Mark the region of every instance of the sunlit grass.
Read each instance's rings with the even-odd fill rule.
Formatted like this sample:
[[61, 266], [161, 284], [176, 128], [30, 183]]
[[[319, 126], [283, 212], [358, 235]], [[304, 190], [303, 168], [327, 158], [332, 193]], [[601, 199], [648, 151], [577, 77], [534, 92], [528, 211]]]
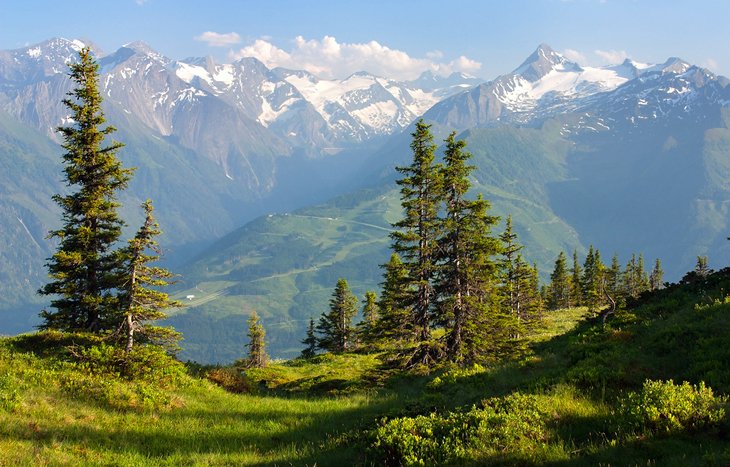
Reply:
[[[453, 451], [451, 459], [462, 465], [725, 465], [730, 459], [723, 430], [730, 428], [727, 418], [706, 431], [665, 433], [625, 422], [620, 405], [631, 391], [640, 390], [644, 379], [706, 380], [720, 394], [728, 394], [727, 347], [720, 344], [727, 338], [730, 306], [723, 294], [729, 287], [721, 283], [717, 299], [708, 289], [701, 303], [685, 290], [669, 291], [611, 319], [605, 327], [591, 319], [584, 307], [545, 313], [541, 329], [528, 337], [529, 350], [515, 359], [494, 365], [446, 366], [416, 373], [399, 372], [385, 361], [388, 353], [321, 355], [308, 360], [275, 361], [265, 369], [225, 368], [239, 379], [246, 394], [229, 393], [206, 380], [188, 375], [170, 387], [167, 400], [146, 405], [133, 399], [115, 404], [109, 399], [116, 387], [99, 399], [91, 392], [69, 392], [67, 380], [82, 379], [83, 372], [53, 346], [38, 347], [35, 342], [71, 342], [78, 337], [57, 334], [54, 341], [19, 337], [0, 340], [0, 465], [381, 465], [384, 451], [374, 448], [375, 432], [390, 421], [428, 417], [434, 424], [460, 422], [460, 414], [477, 413], [476, 418], [464, 418], [466, 425], [454, 425], [471, 437]], [[530, 402], [509, 409], [504, 427], [488, 425], [505, 414], [478, 415], [485, 408], [496, 407], [513, 397]], [[413, 434], [407, 429], [395, 435], [407, 441]], [[537, 432], [524, 422], [523, 414], [539, 426]], [[499, 439], [480, 437], [480, 433], [499, 433]], [[204, 377], [207, 368], [190, 367]], [[138, 393], [119, 391], [120, 397]]]

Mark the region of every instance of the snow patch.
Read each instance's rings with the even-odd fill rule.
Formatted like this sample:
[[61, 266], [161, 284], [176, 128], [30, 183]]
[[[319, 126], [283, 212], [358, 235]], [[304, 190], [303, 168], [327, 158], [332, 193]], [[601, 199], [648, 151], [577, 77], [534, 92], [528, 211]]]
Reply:
[[232, 84], [234, 80], [233, 65], [224, 65], [216, 69], [216, 73], [213, 75], [213, 79], [218, 82], [221, 82], [228, 86]]
[[175, 70], [175, 74], [181, 79], [187, 83], [190, 84], [195, 77], [197, 77], [206, 82], [210, 85], [212, 85], [213, 78], [211, 76], [204, 68], [199, 66], [178, 62]]
[[384, 102], [377, 102], [369, 105], [364, 108], [353, 111], [352, 114], [354, 116], [362, 123], [373, 128], [381, 128], [390, 125], [393, 121], [398, 111], [398, 107], [394, 101], [386, 101]]
[[40, 56], [41, 52], [41, 48], [38, 46], [28, 50], [27, 53], [31, 58], [37, 58]]
[[78, 52], [79, 51], [86, 47], [86, 46], [82, 41], [74, 39], [74, 40], [71, 41], [71, 48]]

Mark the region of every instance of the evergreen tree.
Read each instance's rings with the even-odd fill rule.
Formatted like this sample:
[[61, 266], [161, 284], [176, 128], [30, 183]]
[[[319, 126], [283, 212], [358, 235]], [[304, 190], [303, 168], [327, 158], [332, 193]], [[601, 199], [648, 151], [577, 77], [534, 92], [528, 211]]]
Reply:
[[502, 259], [500, 263], [503, 276], [504, 277], [502, 291], [503, 301], [507, 313], [514, 316], [519, 316], [517, 297], [518, 293], [516, 289], [518, 278], [517, 276], [518, 272], [516, 260], [522, 247], [517, 241], [517, 234], [513, 231], [511, 215], [506, 218], [506, 225], [505, 230], [499, 237], [502, 244], [501, 251]]
[[578, 258], [577, 249], [574, 249], [573, 256], [573, 265], [571, 271], [571, 301], [574, 306], [580, 306], [584, 305], [582, 287], [582, 270]]
[[374, 342], [374, 331], [379, 318], [378, 302], [376, 293], [372, 291], [366, 291], [363, 303], [362, 313], [363, 317], [362, 321], [357, 326], [358, 330], [357, 332], [360, 342], [367, 344]]
[[617, 253], [612, 256], [611, 266], [606, 272], [606, 292], [610, 298], [615, 304], [619, 304], [623, 303], [623, 292], [622, 273]]
[[256, 311], [253, 311], [247, 322], [249, 327], [248, 332], [249, 343], [247, 344], [248, 350], [248, 357], [246, 361], [247, 366], [253, 368], [264, 368], [268, 363], [268, 356], [265, 350], [265, 330]]
[[166, 269], [148, 265], [159, 259], [161, 252], [155, 238], [161, 234], [159, 227], [153, 216], [153, 207], [151, 201], [147, 200], [142, 205], [145, 212], [145, 220], [133, 239], [129, 240], [127, 248], [121, 251], [123, 266], [119, 276], [124, 279], [120, 286], [119, 300], [123, 316], [122, 326], [126, 336], [126, 352], [131, 351], [135, 338], [135, 333], [139, 332], [147, 341], [175, 349], [175, 343], [181, 338], [180, 334], [171, 329], [153, 325], [152, 322], [167, 318], [164, 309], [184, 306], [181, 302], [169, 299], [168, 294], [157, 289], [171, 284], [172, 273]]
[[582, 290], [586, 306], [593, 312], [598, 312], [604, 303], [605, 271], [605, 265], [601, 262], [600, 252], [591, 245], [583, 267]]
[[565, 253], [561, 251], [556, 259], [554, 269], [550, 276], [551, 280], [549, 292], [548, 308], [554, 310], [561, 308], [569, 308], [571, 305], [571, 283], [567, 268], [567, 259]]
[[318, 332], [321, 336], [319, 340], [318, 347], [324, 350], [332, 352], [343, 352], [352, 350], [354, 346], [355, 330], [352, 324], [352, 320], [357, 312], [357, 299], [350, 290], [349, 285], [345, 279], [340, 278], [337, 283], [330, 304], [330, 309], [329, 313], [323, 313], [316, 328]]
[[315, 334], [315, 328], [314, 319], [310, 317], [309, 325], [308, 326], [305, 339], [302, 340], [302, 342], [305, 346], [300, 355], [301, 358], [309, 359], [315, 356], [318, 346], [319, 341]]
[[713, 272], [709, 267], [708, 260], [708, 256], [697, 256], [697, 261], [694, 269], [685, 274], [685, 275], [680, 282], [686, 284], [702, 284], [707, 277]]
[[384, 279], [380, 298], [378, 302], [379, 316], [373, 330], [373, 339], [389, 341], [400, 346], [414, 341], [416, 337], [412, 314], [406, 304], [409, 298], [406, 289], [408, 282], [408, 272], [397, 253], [393, 253], [388, 263], [382, 266], [384, 270]]
[[631, 258], [626, 264], [623, 276], [624, 280], [624, 293], [627, 298], [637, 298], [639, 294], [639, 289], [638, 270], [638, 266], [635, 254], [632, 254]]
[[704, 278], [708, 276], [712, 271], [709, 267], [708, 256], [697, 256], [697, 260], [696, 265], [694, 271], [700, 278]]
[[649, 276], [645, 270], [643, 254], [639, 254], [638, 259], [635, 253], [631, 258], [627, 264], [624, 274], [624, 287], [626, 296], [636, 299], [644, 292], [650, 289], [650, 280]]
[[642, 253], [640, 253], [638, 259], [636, 276], [637, 280], [638, 292], [639, 295], [644, 292], [650, 290], [650, 283], [649, 276], [645, 269], [644, 257]]
[[439, 239], [439, 272], [436, 282], [436, 290], [439, 304], [437, 322], [446, 328], [446, 357], [453, 361], [472, 361], [488, 349], [492, 343], [485, 342], [496, 334], [490, 332], [496, 323], [488, 323], [490, 301], [486, 299], [490, 289], [494, 289], [496, 266], [492, 258], [498, 251], [497, 240], [489, 236], [492, 227], [499, 218], [487, 214], [489, 203], [480, 196], [474, 201], [465, 198], [470, 186], [468, 177], [473, 168], [466, 163], [472, 155], [462, 149], [467, 145], [464, 141], [456, 140], [453, 131], [445, 141], [446, 145], [442, 175], [445, 206], [445, 213], [440, 230], [442, 234]]
[[118, 312], [118, 303], [114, 293], [119, 285], [115, 272], [119, 266], [119, 256], [111, 249], [121, 234], [123, 222], [117, 215], [116, 193], [127, 186], [132, 170], [123, 168], [116, 155], [122, 144], [115, 141], [104, 147], [104, 139], [116, 130], [111, 126], [103, 127], [105, 120], [101, 107], [102, 97], [98, 88], [98, 66], [87, 47], [79, 52], [80, 62], [70, 65], [70, 76], [77, 86], [63, 102], [71, 113], [72, 126], [58, 128], [64, 139], [64, 171], [67, 184], [78, 189], [67, 195], [56, 194], [53, 199], [61, 207], [63, 224], [61, 228], [50, 232], [49, 236], [60, 240], [57, 251], [48, 261], [47, 266], [52, 281], [40, 289], [38, 293], [54, 296], [50, 304], [56, 311], [44, 310], [41, 314], [43, 321], [40, 327], [45, 329], [101, 331], [111, 329], [115, 325], [113, 316]]
[[539, 283], [536, 266], [532, 267], [518, 253], [514, 263], [513, 303], [514, 309], [513, 313], [517, 321], [517, 325], [514, 330], [513, 337], [519, 338], [524, 330], [531, 328], [539, 316], [541, 305], [539, 290]]
[[664, 287], [663, 278], [664, 273], [662, 268], [660, 259], [657, 258], [653, 269], [649, 277], [650, 289], [653, 291], [661, 289]]
[[[404, 212], [404, 218], [393, 225], [397, 229], [391, 233], [393, 251], [399, 255], [407, 272], [402, 295], [402, 300], [398, 305], [398, 309], [411, 312], [411, 324], [419, 347], [427, 347], [431, 337], [434, 299], [433, 281], [437, 272], [436, 258], [439, 221], [438, 214], [442, 197], [438, 165], [434, 163], [435, 146], [429, 125], [421, 119], [416, 123], [411, 146], [413, 161], [408, 167], [397, 167], [397, 171], [404, 176], [396, 182], [400, 186], [401, 202]], [[419, 350], [414, 359], [429, 360], [428, 353]]]

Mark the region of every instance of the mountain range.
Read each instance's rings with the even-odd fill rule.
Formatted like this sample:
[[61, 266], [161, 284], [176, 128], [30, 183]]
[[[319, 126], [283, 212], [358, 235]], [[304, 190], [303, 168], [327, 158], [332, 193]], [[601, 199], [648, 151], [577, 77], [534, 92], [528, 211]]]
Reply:
[[[175, 294], [195, 297], [170, 320], [185, 336], [183, 357], [221, 363], [241, 356], [246, 314], [255, 308], [262, 317], [274, 356], [295, 356], [308, 319], [323, 312], [337, 278], [348, 278], [357, 294], [378, 289], [379, 265], [387, 260], [389, 225], [400, 216], [394, 166], [408, 163], [410, 124], [423, 115], [439, 141], [455, 129], [474, 155], [474, 191], [483, 193], [499, 215], [512, 215], [529, 260], [537, 262], [545, 279], [559, 250], [583, 252], [592, 243], [608, 258], [616, 252], [624, 263], [632, 252], [643, 252], [648, 262], [661, 257], [669, 279], [676, 280], [693, 265], [697, 255], [709, 255], [711, 264], [720, 265], [730, 260], [727, 238], [730, 203], [729, 80], [674, 57], [659, 65], [627, 61], [613, 66], [589, 67], [571, 61], [543, 44], [512, 72], [486, 82], [464, 75], [441, 77], [426, 73], [416, 80], [401, 82], [360, 72], [341, 80], [324, 80], [302, 70], [270, 69], [252, 57], [221, 65], [209, 58], [170, 60], [142, 43], [131, 43], [108, 55], [98, 53], [107, 120], [120, 130], [114, 136], [126, 144], [120, 156], [125, 165], [138, 167], [133, 184], [123, 196], [124, 216], [133, 227], [141, 216], [135, 206], [150, 196], [156, 203], [170, 262], [182, 275]], [[66, 67], [83, 43], [55, 38], [39, 45], [0, 53], [0, 149], [3, 168], [0, 183], [0, 294], [0, 332], [28, 330], [43, 303], [33, 292], [44, 279], [43, 261], [54, 248], [43, 236], [59, 219], [49, 196], [63, 190], [56, 127], [65, 123], [66, 113], [60, 102], [70, 87]]]

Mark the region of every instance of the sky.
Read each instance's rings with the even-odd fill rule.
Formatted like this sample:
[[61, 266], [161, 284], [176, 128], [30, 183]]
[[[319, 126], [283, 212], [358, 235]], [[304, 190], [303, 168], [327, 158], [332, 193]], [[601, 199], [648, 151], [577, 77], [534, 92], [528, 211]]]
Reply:
[[21, 48], [55, 37], [90, 41], [107, 54], [130, 42], [141, 40], [171, 59], [211, 56], [220, 63], [229, 63], [243, 56], [255, 56], [271, 68], [277, 66], [307, 70], [323, 78], [343, 78], [359, 70], [398, 79], [414, 79], [427, 69], [442, 76], [458, 70], [487, 80], [512, 71], [543, 42], [581, 65], [594, 66], [621, 63], [626, 57], [644, 63], [661, 63], [674, 56], [730, 77], [730, 0], [365, 0], [197, 0], [0, 0], [0, 50]]

